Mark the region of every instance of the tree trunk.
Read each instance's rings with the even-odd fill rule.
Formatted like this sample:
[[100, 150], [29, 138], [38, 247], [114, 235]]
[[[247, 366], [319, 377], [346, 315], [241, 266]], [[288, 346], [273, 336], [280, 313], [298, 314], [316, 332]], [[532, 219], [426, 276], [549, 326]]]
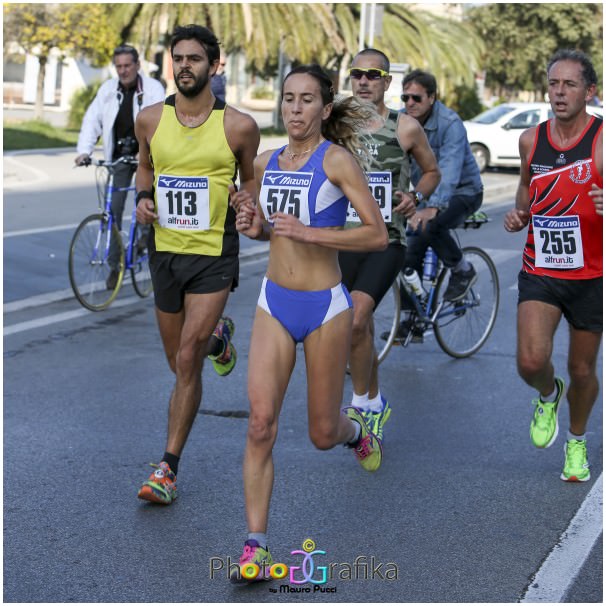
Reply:
[[44, 116], [44, 84], [46, 69], [46, 65], [48, 60], [47, 56], [42, 55], [38, 57], [39, 65], [39, 71], [37, 80], [36, 97], [34, 115], [34, 119], [39, 120], [43, 120]]

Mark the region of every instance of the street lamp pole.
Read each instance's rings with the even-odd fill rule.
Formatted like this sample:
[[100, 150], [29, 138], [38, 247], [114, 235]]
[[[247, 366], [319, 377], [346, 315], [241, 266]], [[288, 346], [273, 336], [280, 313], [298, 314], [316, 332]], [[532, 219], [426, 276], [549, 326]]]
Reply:
[[366, 19], [366, 3], [362, 2], [360, 5], [360, 19], [359, 42], [359, 46], [358, 51], [364, 50], [365, 45], [365, 41]]
[[370, 5], [370, 12], [369, 35], [369, 47], [373, 47], [374, 43], [374, 39], [376, 23], [376, 3], [372, 2]]

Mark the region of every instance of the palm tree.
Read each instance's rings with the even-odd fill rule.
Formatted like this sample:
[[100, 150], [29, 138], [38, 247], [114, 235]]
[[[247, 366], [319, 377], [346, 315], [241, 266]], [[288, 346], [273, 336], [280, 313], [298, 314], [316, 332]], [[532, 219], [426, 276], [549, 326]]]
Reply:
[[[276, 76], [281, 52], [287, 61], [305, 63], [315, 61], [331, 69], [344, 68], [358, 49], [360, 4], [231, 3], [187, 4], [141, 4], [116, 5], [115, 17], [124, 25], [122, 30], [145, 51], [160, 42], [165, 43], [169, 32], [178, 24], [200, 23], [213, 30], [227, 53], [243, 52], [248, 70], [265, 77]], [[375, 38], [374, 46], [399, 62], [405, 62], [412, 66], [430, 69], [435, 74], [442, 91], [447, 92], [460, 83], [472, 83], [483, 47], [482, 41], [466, 22], [459, 22], [424, 11], [421, 5], [399, 4], [385, 4], [382, 33]]]

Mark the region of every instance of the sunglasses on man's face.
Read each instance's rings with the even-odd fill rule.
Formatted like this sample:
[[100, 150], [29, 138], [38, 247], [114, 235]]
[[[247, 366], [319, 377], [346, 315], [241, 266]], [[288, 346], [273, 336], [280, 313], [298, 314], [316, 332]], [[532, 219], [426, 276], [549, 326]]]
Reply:
[[365, 76], [369, 80], [377, 80], [381, 78], [389, 75], [389, 72], [376, 68], [350, 68], [349, 73], [350, 78], [358, 80]]
[[407, 103], [411, 98], [415, 103], [419, 103], [421, 102], [423, 97], [421, 95], [409, 94], [402, 94], [401, 96], [401, 100], [405, 103]]

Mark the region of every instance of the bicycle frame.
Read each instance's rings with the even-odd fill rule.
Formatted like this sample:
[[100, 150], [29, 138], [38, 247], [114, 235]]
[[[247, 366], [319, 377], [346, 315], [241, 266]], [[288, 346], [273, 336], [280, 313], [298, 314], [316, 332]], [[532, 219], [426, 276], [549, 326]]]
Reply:
[[[108, 169], [108, 177], [105, 189], [105, 197], [104, 208], [100, 209], [107, 220], [107, 230], [111, 233], [115, 218], [112, 211], [112, 200], [114, 192], [135, 191], [135, 186], [121, 187], [114, 187], [114, 179], [115, 175], [114, 170], [115, 166], [120, 163], [136, 163], [135, 159], [125, 156], [113, 162], [97, 161], [97, 165]], [[125, 270], [132, 268], [132, 247], [134, 240], [134, 234], [136, 227], [136, 203], [132, 213], [128, 241], [125, 252]], [[101, 230], [100, 228], [98, 239], [93, 252], [93, 263], [103, 263], [108, 261], [111, 238], [107, 240], [102, 259], [94, 261], [98, 253], [99, 241], [101, 237]]]
[[[434, 302], [438, 292], [437, 285], [444, 269], [442, 261], [438, 258], [435, 277], [431, 280], [426, 302], [422, 302], [400, 273], [396, 279], [399, 285], [405, 289], [414, 305], [414, 311], [417, 315], [416, 322], [434, 325], [441, 319], [452, 316], [453, 320], [465, 310], [478, 305], [478, 298], [474, 291], [473, 286], [469, 291], [469, 295], [463, 300], [459, 301], [443, 313], [444, 301], [440, 301], [433, 312]], [[477, 229], [484, 223], [490, 220], [483, 212], [479, 211], [470, 216], [459, 227], [465, 229]], [[412, 333], [410, 331], [403, 345], [407, 345], [412, 337]], [[455, 229], [452, 232], [460, 245]]]

